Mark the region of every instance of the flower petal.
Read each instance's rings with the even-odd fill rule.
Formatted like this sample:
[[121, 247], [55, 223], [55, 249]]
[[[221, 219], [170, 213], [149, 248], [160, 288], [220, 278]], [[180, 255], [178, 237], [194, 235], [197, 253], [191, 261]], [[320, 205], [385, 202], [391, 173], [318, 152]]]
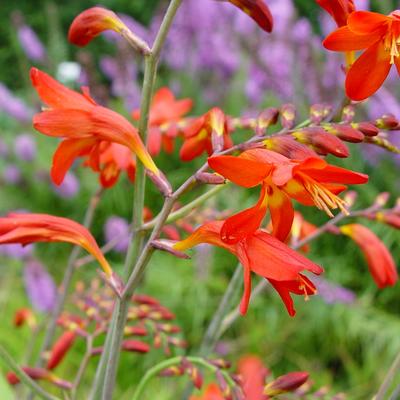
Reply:
[[389, 28], [389, 24], [392, 18], [379, 13], [367, 11], [356, 11], [349, 16], [347, 23], [350, 30], [357, 34], [370, 34], [381, 35], [385, 33]]
[[330, 34], [325, 38], [323, 42], [323, 46], [327, 49], [333, 51], [343, 51], [341, 52], [351, 51], [362, 50], [369, 47], [380, 39], [381, 35], [375, 34], [357, 34], [350, 30], [348, 26], [343, 26]]
[[383, 83], [388, 75], [391, 67], [390, 60], [391, 56], [389, 51], [386, 51], [383, 42], [378, 42], [366, 50], [357, 60], [352, 66], [348, 72], [346, 79], [346, 93], [350, 99], [357, 101], [363, 100], [369, 97], [377, 91]]

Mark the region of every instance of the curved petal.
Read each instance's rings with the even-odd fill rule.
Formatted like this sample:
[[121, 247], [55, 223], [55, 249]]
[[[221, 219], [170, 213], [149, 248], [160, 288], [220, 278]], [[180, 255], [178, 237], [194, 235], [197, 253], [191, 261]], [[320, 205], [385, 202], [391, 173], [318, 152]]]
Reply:
[[242, 298], [240, 303], [239, 310], [242, 315], [245, 315], [247, 312], [251, 295], [251, 287], [252, 283], [251, 278], [251, 270], [249, 261], [247, 256], [246, 249], [246, 244], [240, 244], [237, 248], [237, 255], [239, 260], [243, 267], [243, 272], [244, 290]]
[[368, 182], [369, 177], [365, 174], [356, 172], [339, 167], [331, 165], [327, 165], [324, 169], [317, 169], [309, 168], [311, 169], [301, 168], [301, 171], [314, 179], [319, 182], [328, 183], [356, 184], [363, 184]]
[[350, 30], [357, 34], [373, 34], [377, 32], [381, 35], [385, 33], [388, 30], [389, 26], [388, 26], [391, 21], [391, 17], [379, 13], [367, 11], [356, 11], [350, 15], [347, 21], [348, 26]]
[[180, 157], [182, 161], [190, 161], [199, 156], [206, 150], [206, 141], [204, 140], [199, 140], [199, 138], [195, 136], [196, 137], [191, 137], [185, 140], [180, 150]]
[[231, 156], [216, 156], [208, 158], [208, 163], [211, 168], [218, 173], [236, 184], [243, 187], [250, 188], [256, 186], [262, 182], [272, 170], [273, 166], [263, 162]]
[[60, 185], [62, 183], [67, 172], [72, 165], [75, 159], [84, 151], [88, 150], [96, 143], [95, 139], [88, 138], [86, 139], [68, 139], [61, 142], [58, 147], [53, 156], [53, 161], [51, 169], [51, 176], [52, 180], [56, 185]]
[[352, 66], [348, 72], [346, 79], [346, 92], [349, 98], [353, 100], [360, 101], [369, 97], [377, 91], [383, 83], [388, 75], [391, 67], [390, 60], [391, 57], [390, 52], [385, 50], [384, 43], [380, 41], [369, 48], [364, 52]]
[[323, 46], [327, 49], [333, 51], [343, 51], [341, 52], [351, 51], [362, 50], [369, 47], [381, 38], [381, 34], [362, 34], [364, 35], [357, 34], [350, 30], [348, 26], [343, 26], [330, 34], [325, 38], [323, 42]]
[[270, 185], [268, 191], [268, 205], [271, 215], [271, 219], [273, 228], [272, 235], [284, 243], [290, 233], [294, 217], [294, 210], [290, 199], [284, 192], [274, 185]]

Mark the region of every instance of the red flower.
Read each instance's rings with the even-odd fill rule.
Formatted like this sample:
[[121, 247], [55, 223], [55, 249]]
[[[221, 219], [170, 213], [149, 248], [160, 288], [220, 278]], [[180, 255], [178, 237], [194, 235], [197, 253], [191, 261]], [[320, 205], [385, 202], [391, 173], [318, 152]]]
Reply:
[[217, 384], [213, 383], [212, 383], [207, 386], [207, 387], [205, 391], [202, 396], [192, 396], [188, 399], [190, 400], [226, 400]]
[[210, 155], [217, 151], [229, 148], [233, 145], [229, 135], [227, 119], [222, 110], [216, 107], [208, 111], [207, 113], [193, 121], [192, 124], [185, 128], [184, 137], [184, 143], [180, 151], [180, 156], [183, 161], [189, 161], [199, 156], [206, 151]]
[[264, 393], [269, 396], [274, 397], [285, 393], [292, 392], [299, 388], [307, 382], [309, 377], [309, 373], [302, 371], [293, 372], [283, 375], [279, 377], [275, 380], [267, 385], [264, 390]]
[[[191, 110], [193, 103], [191, 99], [187, 98], [179, 100], [176, 100], [174, 95], [170, 89], [166, 87], [162, 87], [155, 94], [152, 101], [149, 118], [149, 132], [148, 147], [150, 154], [154, 156], [159, 154], [162, 146], [167, 153], [172, 153], [174, 146], [174, 140], [178, 133], [178, 125], [183, 116]], [[133, 119], [138, 120], [140, 119], [140, 109], [133, 111], [132, 115]]]
[[76, 335], [74, 331], [67, 331], [62, 334], [54, 344], [50, 352], [50, 356], [46, 368], [49, 370], [53, 370], [62, 361], [69, 350], [72, 346], [76, 338]]
[[227, 0], [232, 4], [239, 8], [248, 15], [264, 30], [268, 32], [271, 32], [273, 28], [273, 18], [270, 11], [268, 7], [263, 0]]
[[86, 46], [90, 41], [101, 33], [106, 30], [112, 30], [120, 34], [122, 30], [127, 29], [125, 25], [117, 16], [113, 11], [100, 7], [93, 7], [84, 11], [77, 16], [72, 23], [69, 30], [68, 37], [69, 41], [74, 44], [80, 46]]
[[64, 138], [54, 154], [51, 172], [52, 179], [57, 186], [62, 183], [66, 173], [76, 158], [85, 155], [90, 155], [90, 166], [97, 166], [99, 162], [101, 149], [104, 142], [121, 144], [137, 155], [147, 169], [157, 176], [160, 176], [160, 172], [157, 168], [142, 142], [136, 129], [123, 117], [114, 111], [98, 105], [89, 95], [87, 88], [83, 88], [83, 94], [70, 90], [46, 74], [35, 68], [31, 68], [31, 78], [34, 86], [42, 100], [49, 108], [42, 112], [35, 115], [33, 120], [35, 129], [46, 135]]
[[316, 2], [330, 14], [335, 21], [339, 28], [340, 27], [346, 25], [348, 16], [355, 11], [355, 6], [353, 0], [316, 0]]
[[347, 74], [346, 81], [346, 93], [350, 99], [360, 101], [366, 99], [377, 91], [386, 79], [393, 64], [395, 64], [400, 74], [400, 11], [396, 10], [387, 16], [378, 13], [363, 11], [357, 11], [348, 16], [347, 25], [340, 28], [329, 35], [324, 41], [324, 46], [329, 50], [346, 52], [350, 51], [365, 50], [365, 51], [350, 68]]
[[256, 356], [245, 356], [240, 359], [238, 365], [238, 371], [241, 378], [241, 384], [246, 400], [265, 400], [266, 396], [263, 395], [265, 382], [265, 379], [269, 372], [264, 366], [260, 359]]
[[314, 205], [323, 210], [329, 215], [333, 216], [330, 210], [338, 208], [345, 212], [344, 201], [335, 195], [347, 188], [341, 184], [358, 184], [367, 182], [368, 176], [331, 165], [319, 158], [311, 157], [301, 161], [289, 159], [277, 153], [264, 149], [253, 149], [243, 152], [239, 157], [229, 156], [217, 156], [209, 158], [209, 165], [218, 173], [235, 183], [246, 188], [262, 185], [260, 197], [256, 205], [227, 219], [222, 229], [222, 239], [225, 243], [234, 244], [259, 227], [265, 215], [267, 208], [270, 210], [274, 236], [283, 241], [287, 238], [292, 225], [294, 213], [290, 198], [294, 199], [305, 205]]
[[113, 271], [108, 263], [90, 232], [83, 226], [74, 221], [65, 218], [44, 214], [16, 214], [12, 213], [5, 217], [0, 218], [0, 244], [20, 243], [22, 245], [26, 245], [35, 242], [65, 242], [80, 246], [90, 253], [94, 257], [98, 260], [108, 278], [113, 278]]
[[295, 312], [290, 293], [306, 296], [316, 294], [316, 289], [312, 282], [300, 272], [306, 270], [316, 274], [322, 273], [323, 269], [296, 252], [263, 230], [258, 230], [244, 237], [240, 241], [230, 244], [225, 241], [221, 240], [221, 231], [225, 221], [214, 221], [203, 224], [186, 239], [175, 244], [173, 249], [183, 251], [202, 243], [208, 243], [228, 250], [238, 258], [244, 269], [244, 292], [240, 307], [240, 312], [245, 315], [249, 303], [251, 291], [251, 271], [267, 279], [280, 295], [288, 311], [289, 315], [294, 316]]
[[398, 281], [398, 275], [395, 263], [391, 254], [382, 241], [370, 230], [364, 226], [359, 224], [351, 224], [340, 227], [340, 231], [344, 234], [352, 238], [358, 245], [364, 254], [367, 261], [370, 272], [375, 282], [379, 288], [383, 288], [387, 286], [392, 286]]

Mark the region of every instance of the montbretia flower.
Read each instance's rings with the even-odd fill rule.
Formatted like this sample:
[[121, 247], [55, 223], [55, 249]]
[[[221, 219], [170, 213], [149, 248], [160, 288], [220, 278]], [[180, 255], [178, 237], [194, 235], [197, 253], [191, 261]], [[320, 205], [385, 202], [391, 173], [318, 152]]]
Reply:
[[[206, 388], [204, 392], [201, 396], [196, 396], [194, 395], [190, 396], [189, 400], [225, 400], [225, 398], [222, 393], [221, 390], [216, 383], [210, 383]], [[184, 369], [182, 373], [183, 374], [184, 373]]]
[[273, 18], [269, 9], [264, 0], [226, 0], [239, 8], [248, 15], [264, 30], [268, 32], [271, 32], [273, 28]]
[[0, 218], [0, 244], [19, 243], [23, 245], [35, 242], [65, 242], [80, 246], [90, 253], [94, 257], [95, 257], [103, 269], [107, 277], [112, 278], [114, 273], [111, 268], [90, 232], [83, 226], [72, 220], [45, 214], [22, 214], [12, 213], [7, 216]]
[[[193, 103], [191, 99], [187, 98], [177, 100], [171, 90], [166, 87], [161, 87], [155, 94], [152, 101], [149, 117], [149, 130], [148, 147], [150, 154], [154, 156], [159, 154], [162, 146], [167, 153], [172, 153], [174, 146], [174, 140], [179, 132], [178, 126], [184, 115], [188, 113], [192, 109]], [[140, 120], [140, 109], [133, 111], [132, 116], [134, 120]]]
[[221, 231], [224, 225], [224, 221], [213, 221], [204, 224], [184, 240], [177, 243], [173, 246], [175, 250], [182, 251], [193, 247], [201, 243], [206, 243], [226, 249], [237, 257], [243, 266], [244, 276], [244, 292], [240, 306], [240, 313], [245, 314], [248, 308], [251, 291], [251, 271], [267, 279], [278, 292], [291, 316], [296, 314], [290, 294], [303, 295], [307, 297], [316, 293], [315, 285], [301, 272], [305, 270], [318, 275], [322, 273], [323, 269], [287, 246], [264, 230], [257, 230], [244, 237], [239, 241], [229, 244], [221, 238]]
[[292, 392], [299, 388], [307, 382], [309, 378], [309, 373], [302, 371], [292, 372], [281, 376], [276, 379], [272, 382], [267, 385], [264, 390], [264, 394], [271, 397], [277, 396], [281, 394]]
[[338, 27], [346, 25], [348, 16], [355, 11], [355, 6], [353, 0], [316, 0], [316, 2], [330, 14], [335, 21]]
[[56, 341], [53, 346], [50, 350], [50, 355], [46, 367], [48, 370], [52, 370], [58, 366], [61, 362], [74, 343], [76, 338], [76, 333], [73, 331], [65, 331]]
[[250, 233], [258, 229], [268, 209], [270, 210], [274, 236], [283, 241], [287, 238], [291, 228], [294, 214], [293, 207], [290, 200], [292, 198], [307, 206], [314, 205], [332, 217], [331, 209], [339, 208], [346, 213], [345, 202], [336, 195], [347, 188], [344, 184], [360, 184], [368, 181], [368, 175], [355, 172], [331, 165], [319, 158], [311, 157], [300, 161], [296, 160], [291, 160], [277, 153], [264, 149], [252, 149], [244, 152], [237, 157], [231, 156], [220, 156], [210, 157], [208, 161], [211, 168], [236, 184], [248, 188], [260, 185], [262, 186], [260, 197], [256, 205], [237, 214], [227, 219], [222, 229], [222, 240], [228, 244], [234, 244]]
[[216, 107], [214, 107], [202, 116], [196, 119], [188, 126], [184, 129], [184, 142], [180, 150], [180, 158], [184, 161], [189, 161], [199, 156], [206, 151], [210, 155], [216, 151], [220, 151], [224, 149], [230, 148], [233, 144], [229, 134], [227, 119], [222, 110]]
[[122, 145], [137, 155], [147, 169], [155, 176], [159, 177], [161, 173], [156, 166], [141, 140], [137, 130], [129, 121], [119, 114], [96, 103], [90, 96], [87, 88], [83, 88], [83, 94], [74, 91], [69, 89], [36, 68], [31, 68], [31, 80], [43, 102], [49, 107], [42, 112], [35, 115], [33, 121], [35, 129], [48, 136], [60, 137], [64, 139], [59, 145], [54, 155], [51, 173], [53, 182], [58, 185], [63, 181], [66, 173], [76, 158], [81, 156], [90, 154], [90, 164], [94, 170], [99, 163], [102, 148], [104, 142]]
[[367, 261], [370, 272], [375, 282], [380, 289], [388, 286], [392, 286], [398, 281], [398, 275], [395, 263], [392, 256], [387, 248], [384, 244], [373, 232], [363, 225], [357, 224], [351, 224], [340, 227], [340, 231], [344, 234], [350, 237], [355, 241], [362, 251]]
[[265, 382], [266, 377], [269, 373], [268, 369], [265, 367], [259, 357], [250, 355], [248, 355], [241, 358], [238, 363], [238, 372], [241, 378], [241, 386], [245, 396], [245, 400], [265, 400], [265, 396], [263, 394]]
[[350, 51], [365, 50], [363, 54], [357, 59], [347, 72], [346, 81], [346, 92], [348, 97], [353, 100], [360, 101], [369, 97], [375, 93], [383, 83], [388, 75], [391, 68], [394, 63], [400, 74], [400, 10], [396, 10], [387, 16], [377, 13], [365, 11], [358, 11], [354, 12], [348, 17], [347, 24], [330, 34], [324, 41], [324, 46], [329, 50], [346, 52]]
[[118, 33], [127, 28], [114, 12], [102, 7], [93, 7], [84, 11], [77, 16], [72, 23], [69, 30], [68, 37], [69, 41], [74, 44], [80, 46], [85, 46], [94, 38], [104, 31], [108, 30], [112, 30]]

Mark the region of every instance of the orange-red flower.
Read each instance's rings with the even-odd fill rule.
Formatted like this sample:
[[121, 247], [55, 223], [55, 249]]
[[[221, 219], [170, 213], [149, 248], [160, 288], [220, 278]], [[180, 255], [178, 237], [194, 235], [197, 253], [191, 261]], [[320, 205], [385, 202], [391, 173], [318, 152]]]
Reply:
[[323, 272], [322, 268], [296, 252], [265, 231], [257, 230], [246, 236], [237, 242], [229, 244], [221, 239], [221, 231], [225, 221], [214, 221], [203, 224], [186, 239], [175, 244], [173, 249], [183, 251], [202, 243], [208, 243], [226, 249], [237, 257], [243, 266], [244, 276], [244, 292], [240, 306], [240, 312], [245, 315], [249, 303], [251, 291], [251, 271], [267, 279], [278, 292], [291, 316], [296, 315], [290, 293], [306, 296], [316, 294], [316, 289], [312, 282], [300, 272], [306, 270], [318, 275]]
[[70, 349], [75, 341], [76, 337], [76, 333], [73, 331], [65, 331], [58, 339], [54, 344], [50, 351], [50, 355], [46, 367], [48, 370], [52, 370], [58, 366], [64, 358], [67, 353]]
[[156, 176], [160, 176], [160, 172], [142, 142], [136, 128], [129, 123], [123, 116], [107, 108], [100, 106], [90, 97], [87, 88], [83, 88], [83, 94], [71, 90], [56, 81], [48, 75], [32, 67], [31, 72], [32, 82], [43, 102], [49, 107], [42, 112], [35, 115], [33, 121], [35, 129], [46, 135], [64, 138], [54, 154], [51, 172], [52, 179], [57, 185], [62, 183], [66, 173], [76, 158], [85, 155], [90, 155], [90, 166], [98, 165], [100, 158], [100, 152], [103, 142], [120, 144], [124, 146], [137, 155], [147, 169]]
[[124, 29], [127, 29], [125, 25], [117, 16], [114, 12], [102, 7], [93, 7], [84, 11], [77, 16], [72, 23], [69, 30], [68, 37], [69, 41], [74, 44], [80, 46], [86, 46], [90, 41], [101, 33], [106, 30], [112, 30], [119, 33]]
[[238, 367], [238, 372], [241, 378], [241, 386], [246, 400], [266, 400], [265, 396], [263, 395], [266, 376], [267, 376], [269, 372], [267, 368], [265, 368], [261, 360], [256, 356], [249, 355], [243, 357], [239, 360]]
[[180, 156], [183, 161], [189, 161], [199, 156], [206, 151], [210, 155], [216, 151], [220, 151], [224, 149], [230, 148], [233, 144], [229, 135], [229, 131], [226, 117], [221, 109], [214, 107], [202, 116], [194, 120], [191, 125], [185, 128], [184, 135], [184, 142], [180, 151]]
[[273, 18], [269, 9], [264, 0], [227, 0], [232, 4], [239, 8], [248, 15], [264, 30], [268, 32], [271, 32], [273, 28]]
[[225, 400], [225, 398], [222, 393], [220, 389], [216, 383], [212, 383], [207, 386], [207, 387], [202, 396], [194, 396], [196, 395], [190, 396], [190, 400]]
[[[167, 153], [172, 153], [174, 146], [174, 140], [178, 134], [178, 125], [184, 115], [190, 111], [193, 105], [192, 100], [188, 98], [177, 100], [171, 90], [167, 87], [163, 87], [156, 92], [153, 98], [150, 110], [149, 119], [149, 130], [148, 147], [150, 154], [154, 156], [159, 154], [162, 146]], [[133, 111], [132, 116], [134, 120], [139, 120], [140, 116], [140, 110], [138, 109]]]
[[380, 289], [388, 286], [392, 286], [398, 281], [398, 275], [395, 263], [392, 256], [387, 248], [384, 244], [373, 232], [363, 225], [357, 224], [351, 224], [340, 227], [340, 231], [344, 234], [352, 238], [358, 245], [362, 251], [366, 259], [371, 274], [375, 282]]
[[105, 273], [109, 278], [113, 278], [113, 271], [108, 263], [90, 232], [83, 226], [76, 222], [65, 218], [44, 214], [22, 214], [12, 213], [5, 217], [0, 218], [0, 244], [20, 243], [22, 245], [26, 245], [35, 242], [65, 242], [80, 246], [90, 253], [99, 262]]
[[355, 172], [331, 165], [319, 158], [311, 157], [301, 161], [289, 159], [277, 153], [264, 149], [250, 149], [237, 157], [231, 156], [217, 156], [209, 158], [208, 163], [215, 171], [235, 183], [246, 188], [262, 185], [260, 197], [256, 205], [237, 214], [227, 219], [222, 229], [222, 239], [225, 243], [234, 244], [259, 227], [268, 209], [270, 210], [273, 229], [273, 235], [283, 241], [286, 239], [291, 229], [294, 213], [290, 198], [294, 199], [305, 205], [315, 205], [332, 217], [331, 209], [339, 208], [345, 212], [345, 202], [336, 195], [347, 188], [343, 184], [359, 184], [367, 182], [368, 175]]
[[348, 16], [355, 11], [355, 6], [353, 0], [316, 0], [316, 2], [330, 14], [335, 21], [339, 28], [340, 27], [346, 25]]
[[346, 52], [350, 51], [365, 50], [364, 52], [351, 67], [348, 72], [346, 78], [346, 93], [350, 99], [360, 101], [366, 99], [377, 91], [386, 79], [393, 64], [395, 64], [398, 71], [400, 74], [400, 10], [396, 10], [387, 16], [377, 13], [365, 11], [358, 11], [354, 12], [348, 17], [347, 25], [340, 28], [329, 35], [324, 41], [324, 46], [329, 50]]

